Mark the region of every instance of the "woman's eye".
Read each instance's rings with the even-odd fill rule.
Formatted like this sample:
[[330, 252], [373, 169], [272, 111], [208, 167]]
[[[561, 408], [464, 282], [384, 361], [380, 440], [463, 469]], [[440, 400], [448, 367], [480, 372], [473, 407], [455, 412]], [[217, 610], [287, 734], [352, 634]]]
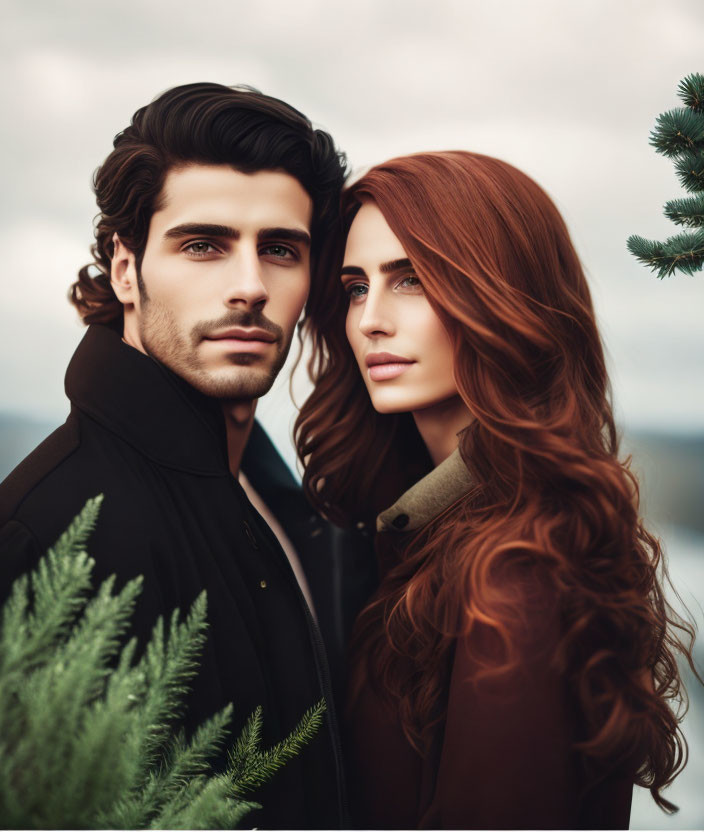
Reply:
[[422, 288], [422, 284], [419, 278], [415, 275], [409, 275], [404, 278], [400, 281], [398, 285], [405, 288], [416, 289]]
[[280, 244], [271, 244], [260, 249], [260, 254], [264, 256], [270, 256], [277, 259], [284, 260], [298, 260], [299, 258], [297, 252], [288, 247]]
[[183, 250], [196, 257], [202, 257], [210, 255], [217, 252], [217, 250], [212, 243], [205, 241], [194, 241], [185, 246]]

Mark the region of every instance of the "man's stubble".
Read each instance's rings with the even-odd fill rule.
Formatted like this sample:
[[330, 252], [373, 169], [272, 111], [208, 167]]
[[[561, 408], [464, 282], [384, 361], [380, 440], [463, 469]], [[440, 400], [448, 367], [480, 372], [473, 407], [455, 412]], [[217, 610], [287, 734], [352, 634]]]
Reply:
[[[283, 330], [264, 317], [262, 313], [233, 309], [220, 319], [198, 323], [187, 335], [180, 330], [172, 312], [140, 290], [142, 317], [140, 324], [140, 339], [145, 351], [204, 395], [217, 399], [256, 399], [268, 392], [286, 360], [294, 333], [286, 339]], [[276, 357], [267, 369], [267, 361], [258, 354], [234, 353], [227, 357], [232, 366], [213, 371], [207, 370], [199, 357], [197, 350], [205, 335], [236, 326], [250, 327], [254, 326], [264, 329], [276, 336]]]

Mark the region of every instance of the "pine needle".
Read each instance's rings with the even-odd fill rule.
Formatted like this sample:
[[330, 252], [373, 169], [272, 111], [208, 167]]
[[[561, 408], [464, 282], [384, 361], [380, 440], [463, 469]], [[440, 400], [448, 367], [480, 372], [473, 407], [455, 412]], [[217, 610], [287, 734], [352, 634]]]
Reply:
[[692, 73], [681, 81], [678, 87], [678, 92], [680, 97], [687, 107], [699, 112], [704, 112], [704, 75], [697, 73]]
[[698, 227], [704, 227], [704, 193], [695, 196], [678, 199], [667, 202], [664, 208], [664, 212], [667, 217], [676, 224], [693, 228]]
[[650, 143], [655, 147], [657, 152], [670, 157], [676, 156], [685, 151], [693, 151], [700, 147], [704, 139], [704, 114], [685, 108], [677, 108], [664, 113], [658, 116], [655, 127], [650, 137]]
[[685, 233], [671, 237], [663, 243], [646, 239], [635, 235], [630, 236], [627, 242], [628, 250], [638, 259], [657, 273], [658, 278], [663, 278], [671, 275], [677, 270], [692, 275], [704, 267], [704, 230], [700, 230], [694, 233]]
[[685, 152], [678, 157], [675, 162], [675, 170], [682, 185], [688, 192], [699, 191], [704, 191], [704, 149], [697, 152]]

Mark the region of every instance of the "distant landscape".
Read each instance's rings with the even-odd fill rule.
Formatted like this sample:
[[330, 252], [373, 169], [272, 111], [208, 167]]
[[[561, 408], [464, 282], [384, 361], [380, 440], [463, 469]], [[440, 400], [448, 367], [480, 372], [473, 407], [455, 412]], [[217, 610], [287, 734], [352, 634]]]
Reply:
[[[685, 435], [661, 433], [630, 433], [623, 439], [623, 453], [633, 455], [633, 467], [641, 479], [643, 514], [657, 526], [678, 526], [704, 533], [704, 433], [697, 435]], [[61, 420], [53, 422], [0, 411], [0, 482], [40, 442], [60, 424]]]

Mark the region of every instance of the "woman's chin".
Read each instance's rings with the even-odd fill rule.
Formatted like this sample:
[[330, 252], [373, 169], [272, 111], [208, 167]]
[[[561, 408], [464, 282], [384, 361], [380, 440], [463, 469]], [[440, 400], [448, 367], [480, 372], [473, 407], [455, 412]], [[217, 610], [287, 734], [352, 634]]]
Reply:
[[410, 412], [418, 408], [418, 402], [412, 398], [391, 395], [377, 394], [370, 396], [372, 405], [375, 411], [381, 414], [394, 414]]

